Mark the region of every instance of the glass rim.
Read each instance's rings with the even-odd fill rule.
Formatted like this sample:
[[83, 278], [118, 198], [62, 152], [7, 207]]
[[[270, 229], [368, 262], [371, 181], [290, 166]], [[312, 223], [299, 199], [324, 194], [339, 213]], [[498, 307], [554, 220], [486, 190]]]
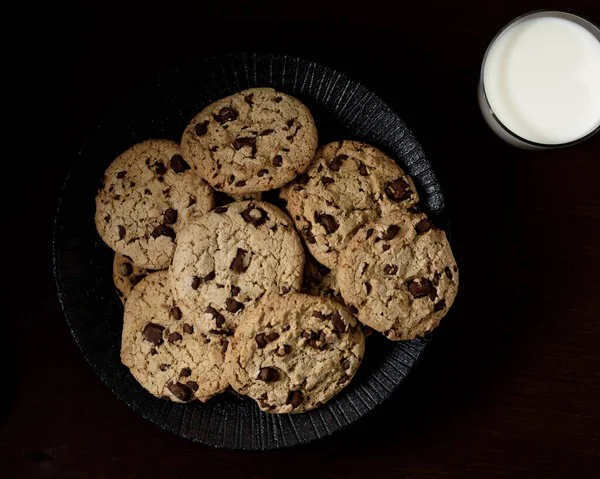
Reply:
[[502, 34], [515, 24], [521, 22], [528, 17], [532, 17], [553, 16], [557, 18], [570, 19], [574, 19], [577, 24], [585, 28], [600, 41], [600, 27], [582, 16], [558, 10], [540, 9], [526, 13], [515, 18], [503, 26], [495, 36], [491, 40], [486, 49], [483, 59], [480, 72], [480, 84], [482, 96], [486, 106], [489, 112], [498, 125], [513, 138], [535, 148], [545, 149], [550, 148], [559, 148], [571, 146], [579, 143], [593, 136], [600, 131], [600, 124], [594, 129], [583, 136], [574, 140], [562, 143], [540, 143], [529, 140], [518, 135], [507, 127], [497, 116], [490, 104], [485, 90], [484, 73], [487, 57], [491, 48]]

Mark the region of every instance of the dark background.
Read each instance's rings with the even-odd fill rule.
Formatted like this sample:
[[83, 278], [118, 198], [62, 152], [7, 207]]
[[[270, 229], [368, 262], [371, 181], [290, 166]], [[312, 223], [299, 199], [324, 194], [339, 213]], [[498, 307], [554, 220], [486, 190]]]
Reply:
[[[14, 291], [8, 299], [2, 352], [3, 380], [0, 423], [0, 477], [245, 477], [249, 478], [446, 477], [598, 477], [600, 465], [600, 135], [570, 149], [541, 152], [520, 151], [501, 142], [484, 126], [475, 99], [480, 63], [489, 40], [513, 17], [541, 7], [568, 10], [600, 23], [600, 5], [597, 0], [548, 1], [543, 4], [527, 0], [389, 2], [368, 1], [356, 7], [347, 2], [233, 2], [165, 3], [161, 8], [110, 6], [38, 11], [19, 37], [33, 41], [33, 49], [20, 56], [16, 81], [25, 80], [36, 111], [20, 150], [26, 151], [25, 219], [20, 224], [23, 236], [9, 265]], [[300, 56], [343, 71], [377, 93], [399, 113], [423, 144], [443, 185], [461, 277], [461, 292], [450, 321], [443, 323], [419, 366], [385, 405], [341, 433], [305, 446], [266, 453], [221, 451], [182, 440], [151, 425], [119, 402], [91, 371], [70, 335], [59, 308], [51, 271], [51, 225], [62, 181], [83, 140], [115, 99], [178, 64], [202, 56], [234, 51], [271, 51]], [[5, 221], [13, 221], [14, 211], [5, 209]]]

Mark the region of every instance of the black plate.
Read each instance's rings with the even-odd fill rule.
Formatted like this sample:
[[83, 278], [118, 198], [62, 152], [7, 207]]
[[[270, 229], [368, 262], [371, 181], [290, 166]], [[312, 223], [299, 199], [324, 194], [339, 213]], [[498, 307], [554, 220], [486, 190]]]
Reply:
[[61, 304], [72, 333], [84, 355], [98, 375], [115, 394], [151, 422], [177, 435], [209, 445], [235, 449], [271, 449], [301, 444], [339, 431], [370, 411], [387, 398], [402, 381], [417, 361], [428, 343], [428, 339], [394, 343], [379, 337], [369, 338], [364, 362], [351, 385], [330, 402], [314, 411], [297, 415], [271, 415], [261, 412], [253, 401], [223, 394], [204, 404], [198, 402], [182, 405], [155, 398], [143, 389], [120, 362], [122, 307], [115, 293], [112, 277], [112, 252], [99, 238], [94, 225], [94, 197], [105, 169], [117, 155], [137, 142], [150, 138], [169, 138], [178, 141], [183, 130], [192, 117], [211, 102], [248, 87], [270, 86], [297, 97], [312, 110], [322, 143], [342, 139], [357, 139], [376, 145], [391, 154], [415, 179], [424, 208], [434, 215], [437, 222], [443, 221], [444, 200], [437, 180], [420, 146], [402, 120], [377, 96], [343, 74], [314, 63], [286, 56], [245, 54], [208, 59], [184, 66], [159, 79], [118, 104], [82, 149], [67, 178], [55, 221], [54, 242], [54, 272]]

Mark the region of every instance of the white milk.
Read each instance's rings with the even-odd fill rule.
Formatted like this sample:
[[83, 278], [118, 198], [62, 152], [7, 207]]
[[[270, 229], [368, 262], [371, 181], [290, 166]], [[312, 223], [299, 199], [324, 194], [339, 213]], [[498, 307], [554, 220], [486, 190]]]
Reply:
[[498, 37], [488, 51], [483, 68], [483, 86], [491, 109], [504, 126], [519, 136], [535, 143], [555, 145], [576, 140], [595, 130], [600, 124], [600, 41], [584, 27], [563, 18], [540, 17], [526, 20], [510, 27]]

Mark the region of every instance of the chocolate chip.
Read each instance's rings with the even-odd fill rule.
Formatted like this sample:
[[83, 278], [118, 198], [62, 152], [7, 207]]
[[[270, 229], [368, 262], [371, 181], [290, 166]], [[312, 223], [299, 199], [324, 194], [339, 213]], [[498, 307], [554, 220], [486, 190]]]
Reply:
[[181, 401], [188, 401], [192, 395], [192, 391], [186, 386], [178, 382], [171, 382], [166, 386], [169, 390], [175, 397]]
[[246, 272], [249, 266], [244, 266], [244, 258], [247, 253], [247, 251], [238, 247], [237, 249], [236, 255], [231, 264], [230, 269], [238, 273]]
[[193, 275], [191, 285], [192, 289], [197, 290], [202, 282], [200, 277], [194, 276]]
[[108, 223], [110, 221], [111, 217], [110, 215], [106, 215], [104, 218], [105, 222]]
[[125, 176], [127, 172], [125, 171], [121, 171], [117, 173], [116, 176], [118, 179], [122, 179], [124, 176], [125, 178]]
[[453, 275], [451, 269], [448, 267], [447, 266], [444, 270], [445, 273], [448, 278], [451, 279], [453, 278]]
[[280, 335], [276, 332], [271, 332], [267, 337], [270, 342], [274, 341], [278, 339]]
[[266, 335], [263, 333], [259, 333], [261, 334], [256, 335], [255, 340], [259, 348], [264, 348], [268, 343], [268, 341]]
[[336, 312], [331, 315], [331, 320], [333, 324], [334, 329], [339, 333], [343, 333], [346, 329], [346, 325], [341, 316], [338, 312]]
[[161, 236], [165, 236], [169, 237], [173, 240], [174, 240], [176, 235], [175, 234], [174, 230], [163, 224], [156, 226], [153, 230], [151, 234], [151, 236], [155, 239]]
[[186, 383], [186, 387], [187, 387], [193, 391], [198, 391], [199, 387], [198, 383], [194, 381], [189, 381], [187, 382]]
[[413, 214], [417, 214], [421, 212], [421, 208], [419, 206], [415, 204], [416, 205], [411, 205], [407, 210], [408, 212]]
[[261, 169], [257, 174], [258, 177], [262, 177], [269, 174], [269, 171], [266, 169]]
[[410, 188], [407, 182], [403, 178], [399, 178], [391, 182], [388, 182], [385, 187], [384, 190], [386, 194], [391, 200], [398, 201], [404, 200], [410, 196]]
[[394, 275], [396, 274], [398, 270], [398, 266], [397, 265], [387, 264], [384, 268], [384, 273], [388, 275]]
[[313, 311], [312, 314], [312, 316], [322, 320], [326, 320], [328, 317], [328, 316], [323, 314], [322, 312], [318, 311]]
[[176, 341], [180, 341], [182, 340], [182, 336], [180, 333], [176, 332], [169, 334], [168, 339], [169, 343], [175, 343]]
[[243, 303], [239, 302], [232, 298], [227, 298], [226, 301], [226, 310], [231, 313], [235, 313], [240, 310], [245, 308], [244, 307]]
[[291, 404], [293, 408], [295, 408], [299, 406], [303, 402], [304, 398], [303, 393], [300, 391], [290, 391], [287, 398], [286, 403], [287, 404]]
[[137, 285], [140, 281], [146, 277], [146, 275], [144, 274], [139, 274], [141, 275], [136, 275], [131, 277], [130, 280], [130, 284], [133, 286]]
[[275, 132], [274, 131], [273, 129], [267, 129], [263, 131], [262, 131], [259, 136], [267, 136]]
[[160, 371], [164, 371], [163, 372], [167, 370], [170, 366], [169, 364], [164, 363], [159, 366]]
[[233, 184], [233, 183], [235, 180], [235, 175], [230, 175], [228, 178], [228, 184]]
[[285, 285], [281, 287], [281, 295], [285, 295], [289, 293], [291, 290], [292, 289]]
[[183, 331], [188, 334], [192, 334], [194, 331], [194, 327], [186, 323], [183, 326]]
[[155, 170], [155, 172], [159, 175], [163, 175], [167, 173], [167, 169], [164, 164], [163, 162], [159, 161], [154, 164]]
[[191, 370], [189, 367], [184, 367], [186, 368], [182, 368], [182, 369], [180, 372], [180, 376], [183, 377], [188, 377], [190, 376], [192, 371]]
[[151, 356], [152, 355], [154, 355], [158, 354], [158, 350], [157, 352], [156, 348], [153, 347], [150, 351]]
[[[209, 329], [208, 333], [215, 335], [221, 335], [228, 336], [233, 335], [234, 331], [229, 330], [227, 329], [217, 330], [213, 329]], [[205, 342], [208, 343], [210, 342], [210, 339], [207, 338]]]
[[311, 244], [316, 244], [316, 240], [314, 235], [312, 232], [312, 224], [308, 223], [310, 224], [307, 227], [303, 228], [303, 233], [305, 237], [307, 242]]
[[237, 182], [236, 182], [235, 186], [238, 187], [242, 187], [246, 185], [246, 180], [241, 180]]
[[385, 232], [381, 235], [381, 239], [385, 241], [389, 241], [393, 239], [398, 233], [400, 231], [400, 227], [396, 225], [390, 225]]
[[252, 137], [239, 137], [241, 138], [237, 138], [233, 141], [233, 145], [235, 149], [235, 150], [239, 150], [244, 147], [248, 146], [252, 147], [252, 151], [253, 151], [252, 155], [253, 157], [256, 150], [256, 138]]
[[279, 380], [279, 373], [276, 369], [268, 367], [263, 367], [265, 368], [261, 368], [259, 374], [257, 378], [267, 383], [272, 382]]
[[148, 341], [157, 346], [163, 344], [162, 332], [163, 332], [165, 328], [158, 324], [149, 322], [151, 323], [147, 323], [142, 332], [144, 339]]
[[407, 285], [410, 292], [415, 298], [420, 298], [428, 295], [432, 291], [432, 287], [431, 283], [428, 279], [424, 278], [416, 279], [408, 281]]
[[368, 282], [366, 282], [364, 283], [367, 295], [371, 293], [372, 289], [372, 287], [370, 283]]
[[314, 331], [303, 330], [300, 335], [302, 338], [309, 339], [315, 339], [316, 337], [316, 333], [312, 332]]
[[382, 251], [384, 252], [389, 250], [392, 247], [388, 244], [384, 244], [382, 247]]
[[162, 192], [165, 197], [169, 197], [171, 189], [172, 188], [168, 188], [164, 190], [162, 190]]
[[347, 381], [348, 383], [349, 377], [345, 374], [338, 380], [337, 384], [340, 385], [345, 384]]
[[180, 320], [182, 316], [182, 313], [180, 308], [175, 306], [176, 307], [171, 308], [170, 313], [172, 317], [176, 320]]
[[244, 100], [247, 104], [251, 106], [253, 105], [253, 101], [254, 93], [250, 93], [249, 95], [244, 96]]
[[287, 344], [285, 344], [276, 351], [276, 355], [281, 356], [283, 356], [289, 354], [291, 351], [291, 346]]
[[214, 270], [210, 272], [203, 278], [204, 283], [212, 280], [215, 279], [216, 275], [216, 274]]
[[164, 213], [163, 220], [165, 224], [175, 224], [177, 220], [178, 214], [177, 210], [176, 210], [172, 208], [168, 208]]
[[373, 228], [369, 228], [366, 233], [365, 238], [366, 239], [370, 238], [374, 232]]
[[232, 108], [228, 107], [224, 107], [219, 110], [218, 114], [213, 114], [213, 118], [221, 124], [237, 119], [238, 115], [238, 112]]
[[228, 348], [229, 342], [225, 340], [222, 344], [221, 347], [221, 353], [224, 354], [225, 354]]
[[329, 214], [325, 214], [321, 215], [315, 212], [315, 221], [322, 225], [326, 229], [327, 234], [331, 234], [337, 230], [339, 226], [334, 217]]
[[437, 296], [437, 292], [436, 288], [435, 288], [432, 283], [432, 289], [429, 294], [428, 296], [431, 301], [435, 301], [435, 300]]
[[443, 310], [446, 306], [445, 300], [443, 299], [441, 300], [435, 304], [433, 310], [436, 312]]
[[359, 311], [358, 310], [354, 305], [348, 305], [348, 309], [351, 313], [355, 315], [358, 314]]
[[360, 175], [363, 176], [368, 176], [369, 174], [369, 173], [366, 166], [361, 161], [358, 168], [358, 170]]
[[195, 132], [197, 136], [204, 136], [208, 132], [208, 128], [207, 127], [209, 123], [209, 120], [205, 120], [204, 122], [196, 124], [195, 128]]
[[172, 170], [176, 173], [181, 173], [185, 171], [190, 169], [190, 168], [189, 164], [185, 161], [181, 155], [176, 154], [171, 157], [169, 165]]
[[216, 207], [213, 211], [218, 214], [220, 214], [224, 213], [228, 211], [228, 207], [226, 206], [218, 206], [220, 207]]
[[431, 222], [426, 218], [420, 220], [415, 226], [416, 231], [420, 234], [422, 234], [430, 230], [433, 226]]
[[231, 286], [231, 295], [233, 296], [237, 296], [239, 294], [240, 290], [240, 288], [236, 286]]
[[322, 180], [323, 185], [326, 186], [334, 182], [334, 179], [330, 177], [324, 177]]
[[124, 276], [128, 276], [133, 273], [133, 268], [131, 264], [126, 262], [125, 262], [120, 265], [119, 270], [120, 274]]
[[278, 103], [282, 101], [282, 97], [280, 96], [278, 96], [274, 98], [274, 102]]
[[119, 239], [123, 239], [125, 237], [126, 231], [124, 227], [120, 225], [118, 227], [118, 231]]
[[343, 161], [344, 160], [348, 158], [348, 155], [342, 154], [337, 156], [329, 163], [329, 169], [336, 172], [339, 171]]
[[216, 323], [216, 325], [219, 329], [225, 322], [225, 318], [214, 308], [210, 306], [206, 308], [205, 313], [212, 315], [213, 319], [215, 319]]
[[272, 163], [272, 165], [276, 167], [278, 167], [282, 166], [283, 160], [281, 155], [277, 155], [273, 158]]
[[249, 223], [258, 228], [261, 225], [265, 223], [269, 218], [266, 211], [261, 208], [253, 203], [250, 203], [246, 209], [240, 213], [245, 222]]

